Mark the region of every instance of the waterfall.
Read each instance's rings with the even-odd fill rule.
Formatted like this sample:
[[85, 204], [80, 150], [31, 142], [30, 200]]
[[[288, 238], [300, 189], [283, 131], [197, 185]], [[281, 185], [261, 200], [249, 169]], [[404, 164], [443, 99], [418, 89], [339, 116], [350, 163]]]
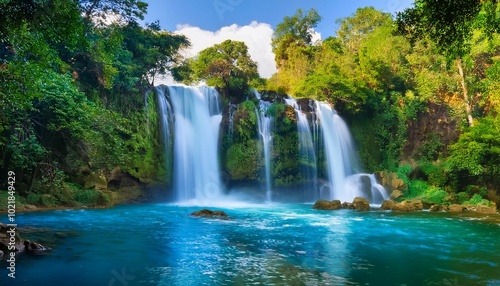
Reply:
[[162, 142], [164, 147], [164, 151], [165, 157], [167, 174], [171, 174], [172, 166], [172, 162], [171, 158], [172, 152], [172, 140], [171, 138], [173, 121], [171, 104], [170, 104], [165, 95], [164, 90], [160, 87], [156, 87], [157, 100], [158, 104], [158, 110], [161, 135]]
[[[168, 86], [168, 96], [172, 104], [171, 113], [166, 106], [162, 111], [162, 129], [168, 129], [168, 120], [163, 119], [173, 112], [174, 120], [173, 132], [174, 136], [173, 153], [173, 188], [176, 201], [199, 200], [208, 200], [220, 196], [223, 188], [220, 182], [218, 156], [218, 142], [220, 125], [222, 118], [220, 98], [215, 89], [205, 86], [192, 87], [182, 86]], [[164, 98], [159, 91], [159, 96]]]
[[299, 141], [299, 162], [301, 174], [303, 175], [305, 181], [303, 198], [306, 200], [310, 199], [315, 200], [319, 198], [317, 193], [318, 189], [317, 180], [318, 182], [317, 163], [314, 142], [309, 122], [305, 113], [301, 111], [300, 107], [295, 99], [290, 97], [285, 99], [285, 103], [293, 107], [295, 110], [297, 121], [297, 125]]
[[372, 203], [380, 203], [389, 196], [384, 187], [377, 183], [374, 174], [355, 173], [357, 166], [357, 160], [350, 132], [346, 124], [336, 112], [329, 104], [322, 102], [316, 102], [316, 112], [319, 120], [324, 141], [325, 153], [328, 168], [327, 173], [329, 181], [327, 188], [328, 192], [328, 199], [337, 199], [343, 201], [351, 201], [358, 196], [367, 198]]
[[[272, 117], [265, 114], [271, 103], [260, 99], [259, 104], [259, 110], [256, 110], [258, 126], [258, 130], [263, 146], [264, 157], [265, 171], [266, 195], [266, 201], [271, 203], [272, 199], [272, 186], [271, 163], [271, 158], [272, 138], [271, 134], [272, 122]], [[260, 98], [260, 94], [256, 93], [256, 98]]]

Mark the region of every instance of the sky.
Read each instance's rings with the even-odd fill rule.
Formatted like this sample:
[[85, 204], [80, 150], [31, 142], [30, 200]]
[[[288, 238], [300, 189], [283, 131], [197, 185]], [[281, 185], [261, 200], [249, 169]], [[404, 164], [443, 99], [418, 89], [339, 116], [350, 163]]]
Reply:
[[248, 47], [251, 58], [257, 62], [259, 74], [268, 79], [276, 70], [271, 44], [273, 29], [282, 21], [285, 16], [293, 16], [300, 7], [304, 12], [314, 7], [323, 18], [315, 29], [315, 39], [324, 39], [329, 36], [334, 36], [338, 25], [335, 20], [351, 16], [360, 7], [372, 6], [381, 11], [392, 13], [403, 10], [413, 4], [412, 0], [322, 0], [142, 0], [149, 4], [148, 11], [144, 21], [149, 23], [159, 20], [162, 29], [187, 36], [191, 43], [191, 48], [183, 52], [183, 56], [190, 57], [195, 56], [199, 51], [228, 39], [244, 41]]

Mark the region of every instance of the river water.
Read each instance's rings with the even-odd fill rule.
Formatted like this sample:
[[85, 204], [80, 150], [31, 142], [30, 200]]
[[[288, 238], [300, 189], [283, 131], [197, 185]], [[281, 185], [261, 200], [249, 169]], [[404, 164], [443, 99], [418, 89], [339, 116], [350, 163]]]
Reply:
[[492, 222], [486, 217], [471, 218], [443, 213], [420, 212], [416, 213], [398, 213], [381, 211], [361, 212], [347, 210], [333, 211], [314, 211], [311, 204], [276, 204], [270, 205], [234, 204], [229, 208], [220, 208], [230, 215], [229, 219], [192, 218], [189, 214], [201, 207], [161, 204], [116, 206], [110, 209], [64, 210], [17, 214], [17, 222], [24, 230], [24, 236], [33, 238], [51, 247], [51, 251], [42, 256], [18, 255], [16, 263], [16, 279], [7, 278], [6, 261], [0, 263], [0, 285], [74, 286], [83, 285], [346, 285], [500, 285], [500, 226], [497, 220]]

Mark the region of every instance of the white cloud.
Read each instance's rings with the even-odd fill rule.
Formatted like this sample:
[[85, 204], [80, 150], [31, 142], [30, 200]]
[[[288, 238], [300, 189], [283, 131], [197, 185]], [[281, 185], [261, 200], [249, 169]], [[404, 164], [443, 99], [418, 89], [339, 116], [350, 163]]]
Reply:
[[214, 32], [200, 29], [202, 28], [185, 25], [179, 25], [174, 33], [184, 35], [191, 41], [191, 47], [183, 52], [184, 57], [193, 57], [202, 50], [229, 39], [239, 41], [243, 41], [248, 47], [250, 56], [258, 65], [258, 70], [261, 77], [268, 78], [276, 71], [274, 56], [271, 45], [271, 41], [273, 33], [273, 29], [269, 24], [254, 22], [248, 25], [240, 26], [235, 24], [223, 27], [219, 30]]
[[[258, 63], [258, 71], [261, 77], [268, 78], [277, 71], [275, 63], [275, 56], [272, 50], [271, 42], [274, 31], [270, 25], [265, 23], [259, 23], [254, 21], [248, 25], [243, 26], [239, 26], [235, 24], [223, 27], [219, 30], [215, 32], [201, 29], [201, 28], [188, 25], [178, 25], [174, 33], [184, 35], [189, 39], [191, 46], [180, 53], [187, 58], [196, 56], [202, 50], [229, 39], [239, 41], [243, 41], [247, 45], [251, 58]], [[165, 76], [157, 79], [156, 83], [169, 85], [176, 84], [171, 76]], [[322, 38], [319, 32], [312, 30], [312, 42], [320, 45]]]

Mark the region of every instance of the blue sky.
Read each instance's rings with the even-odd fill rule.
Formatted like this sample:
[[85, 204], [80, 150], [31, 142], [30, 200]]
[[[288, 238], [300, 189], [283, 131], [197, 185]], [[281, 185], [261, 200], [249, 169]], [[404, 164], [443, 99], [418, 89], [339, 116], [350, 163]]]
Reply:
[[324, 39], [329, 36], [333, 36], [338, 26], [335, 20], [351, 16], [360, 7], [372, 6], [381, 11], [392, 13], [403, 10], [412, 5], [413, 0], [348, 0], [344, 1], [336, 0], [143, 0], [149, 4], [148, 11], [145, 21], [150, 23], [159, 19], [162, 29], [184, 35], [191, 41], [191, 47], [183, 52], [184, 57], [193, 57], [201, 50], [228, 39], [242, 41], [248, 46], [250, 56], [257, 62], [259, 74], [263, 77], [268, 78], [276, 71], [274, 57], [271, 46], [273, 31], [277, 24], [281, 22], [285, 16], [293, 16], [299, 7], [305, 11], [313, 8], [317, 9], [322, 19], [315, 29], [316, 33], [314, 39]]
[[322, 21], [316, 29], [325, 38], [334, 34], [337, 27], [334, 20], [349, 16], [359, 7], [372, 6], [383, 11], [392, 13], [410, 6], [413, 0], [350, 0], [346, 1], [334, 0], [146, 0], [149, 4], [148, 14], [146, 18], [147, 23], [159, 19], [162, 28], [173, 32], [178, 24], [186, 24], [199, 27], [205, 30], [215, 31], [221, 28], [232, 24], [245, 25], [249, 24], [253, 21], [261, 22], [270, 24], [273, 28], [282, 21], [283, 17], [293, 15], [299, 7], [305, 10], [316, 8], [322, 17]]

